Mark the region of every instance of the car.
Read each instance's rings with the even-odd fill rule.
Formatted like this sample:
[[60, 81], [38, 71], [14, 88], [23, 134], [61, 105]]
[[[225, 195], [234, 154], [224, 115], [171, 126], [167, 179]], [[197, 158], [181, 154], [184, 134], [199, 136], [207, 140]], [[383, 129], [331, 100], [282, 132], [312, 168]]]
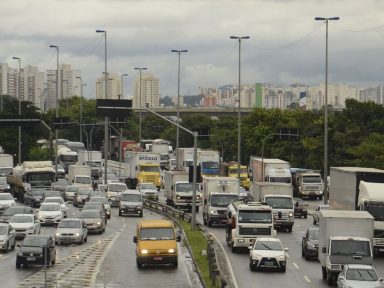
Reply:
[[111, 206], [107, 198], [105, 197], [95, 196], [97, 197], [91, 197], [89, 201], [89, 203], [97, 202], [102, 203], [103, 203], [107, 216], [108, 219], [110, 219], [111, 215]]
[[319, 233], [319, 228], [317, 227], [309, 227], [306, 232], [302, 239], [302, 258], [303, 256], [306, 260], [313, 259], [318, 259]]
[[63, 165], [59, 164], [57, 164], [57, 168], [56, 175], [58, 179], [62, 179], [65, 178], [65, 169]]
[[157, 188], [153, 183], [149, 183], [143, 182], [138, 186], [138, 189], [142, 195], [142, 196], [147, 198], [150, 200], [158, 201], [158, 196], [159, 192]]
[[82, 210], [80, 213], [80, 219], [84, 220], [84, 221], [87, 226], [88, 232], [95, 232], [100, 234], [105, 232], [105, 223], [103, 220], [101, 212], [99, 209], [93, 209], [91, 210]]
[[10, 186], [7, 181], [7, 178], [4, 176], [0, 176], [0, 193], [7, 192], [5, 193], [10, 192]]
[[40, 207], [41, 208], [37, 210], [38, 212], [38, 221], [39, 219], [41, 225], [58, 225], [60, 222], [64, 217], [61, 205], [58, 203], [42, 203]]
[[15, 206], [11, 206], [5, 209], [3, 213], [0, 217], [0, 222], [7, 223], [8, 223], [12, 216], [16, 214], [35, 214], [33, 208], [28, 206], [14, 205]]
[[375, 270], [371, 265], [349, 264], [350, 265], [343, 265], [342, 270], [338, 276], [337, 281], [337, 287], [342, 288], [376, 288], [382, 287], [383, 280], [382, 278], [378, 278], [377, 274]]
[[24, 195], [24, 203], [25, 205], [29, 205], [32, 207], [40, 207], [40, 206], [43, 201], [44, 193], [45, 193], [44, 190], [36, 189], [31, 189], [33, 190], [28, 190]]
[[315, 212], [312, 214], [313, 220], [313, 225], [318, 225], [319, 221], [320, 210], [321, 211], [323, 209], [328, 209], [331, 207], [327, 204], [321, 204], [323, 205], [318, 205]]
[[73, 200], [73, 206], [77, 207], [82, 206], [83, 206], [85, 202], [86, 202], [90, 199], [92, 191], [92, 188], [90, 188], [78, 187], [77, 192], [75, 192]]
[[64, 218], [67, 217], [67, 213], [66, 202], [65, 203], [62, 197], [46, 197], [43, 203], [56, 203], [60, 204], [61, 207], [63, 212]]
[[73, 203], [75, 195], [75, 194], [78, 190], [78, 187], [72, 185], [68, 185], [67, 187], [66, 185], [66, 189], [64, 193], [64, 200], [68, 202], [72, 202]]
[[82, 210], [91, 210], [96, 209], [101, 211], [102, 218], [104, 221], [106, 225], [107, 223], [107, 215], [106, 210], [103, 203], [99, 202], [88, 202], [85, 204], [84, 205]]
[[43, 200], [48, 197], [62, 197], [62, 193], [60, 191], [50, 190], [44, 190], [43, 199]]
[[62, 220], [59, 224], [55, 234], [55, 244], [66, 244], [75, 243], [82, 244], [87, 241], [88, 230], [86, 224], [84, 220], [79, 218], [67, 218]]
[[287, 255], [288, 248], [283, 248], [280, 239], [276, 238], [266, 237], [259, 237], [261, 238], [256, 238], [255, 243], [251, 246], [249, 246], [249, 255], [250, 261], [249, 265], [251, 271], [255, 271], [262, 268], [271, 269], [275, 269], [285, 273], [286, 269]]
[[107, 190], [105, 189], [107, 189], [107, 185], [103, 184], [98, 184], [97, 187], [97, 191], [104, 194], [104, 196]]
[[51, 185], [51, 189], [54, 191], [60, 191], [62, 196], [63, 198], [66, 190], [66, 188], [69, 184], [70, 186], [70, 184], [67, 179], [63, 178], [60, 178], [56, 180], [58, 181], [52, 183]]
[[142, 195], [139, 191], [135, 190], [131, 190], [124, 192], [121, 194], [119, 206], [119, 216], [123, 216], [123, 214], [136, 214], [140, 217], [143, 217], [143, 202]]
[[14, 228], [9, 224], [7, 223], [0, 223], [0, 249], [5, 252], [8, 252], [9, 249], [15, 249], [16, 240], [16, 236]]
[[5, 193], [0, 193], [0, 213], [1, 213], [7, 208], [16, 204], [15, 200], [12, 195], [11, 193], [7, 193], [3, 192]]
[[21, 245], [17, 245], [19, 249], [16, 256], [16, 268], [21, 268], [21, 266], [26, 267], [29, 265], [50, 266], [56, 263], [56, 248], [55, 244], [54, 239], [51, 235], [29, 235], [24, 238]]
[[16, 238], [23, 238], [27, 235], [36, 234], [40, 234], [41, 228], [40, 222], [38, 220], [35, 214], [16, 214], [10, 219], [9, 223], [15, 230], [15, 234]]
[[123, 192], [128, 190], [126, 184], [118, 182], [112, 182], [107, 184], [107, 197], [110, 202], [111, 206], [119, 206], [120, 198], [120, 194]]
[[162, 219], [160, 220], [142, 220], [137, 223], [136, 234], [133, 238], [133, 242], [136, 243], [136, 263], [138, 268], [142, 269], [144, 264], [171, 264], [174, 268], [178, 268], [178, 251], [177, 242], [181, 241], [180, 235], [176, 235], [175, 228], [173, 222], [169, 220]]
[[299, 218], [303, 217], [303, 218], [307, 219], [307, 215], [308, 205], [305, 201], [300, 198], [293, 198], [294, 202], [294, 216], [298, 216]]

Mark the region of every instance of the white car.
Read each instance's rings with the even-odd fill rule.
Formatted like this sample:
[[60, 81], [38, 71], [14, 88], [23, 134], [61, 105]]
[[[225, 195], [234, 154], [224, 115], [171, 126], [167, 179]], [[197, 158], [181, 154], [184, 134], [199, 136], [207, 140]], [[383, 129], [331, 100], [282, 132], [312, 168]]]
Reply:
[[74, 196], [75, 196], [75, 192], [77, 192], [78, 188], [78, 187], [72, 185], [68, 185], [66, 188], [64, 195], [65, 201], [69, 201], [73, 202]]
[[378, 277], [374, 268], [370, 265], [352, 264], [344, 265], [342, 270], [338, 276], [337, 283], [337, 287], [342, 288], [378, 288], [382, 287], [383, 279]]
[[16, 245], [15, 232], [15, 231], [12, 226], [7, 223], [0, 223], [0, 249], [5, 252], [9, 252], [7, 251], [10, 249], [14, 250]]
[[249, 253], [250, 261], [249, 265], [251, 271], [255, 271], [261, 268], [271, 269], [275, 269], [284, 272], [286, 271], [286, 266], [287, 256], [286, 251], [288, 251], [288, 248], [283, 248], [281, 241], [277, 238], [261, 237], [256, 239], [255, 243], [249, 247]]
[[111, 206], [119, 206], [120, 201], [120, 197], [121, 193], [128, 190], [128, 189], [125, 183], [117, 182], [112, 182], [107, 185], [107, 196], [109, 203], [110, 201]]
[[37, 219], [37, 217], [33, 214], [16, 214], [10, 219], [9, 223], [13, 228], [15, 230], [16, 238], [23, 238], [27, 235], [36, 234], [40, 234], [41, 227], [40, 223]]
[[16, 204], [15, 200], [11, 194], [9, 193], [0, 193], [0, 214], [7, 208]]
[[154, 200], [157, 201], [158, 199], [158, 195], [159, 193], [156, 186], [152, 183], [147, 183], [143, 182], [138, 186], [139, 188], [139, 190], [143, 197], [146, 197], [150, 199], [150, 200]]
[[64, 202], [63, 198], [59, 197], [48, 197], [46, 198], [45, 198], [43, 203], [56, 203], [60, 204], [63, 212], [64, 217], [66, 218], [67, 216], [66, 202]]
[[61, 206], [59, 203], [42, 203], [40, 207], [41, 208], [35, 211], [38, 211], [38, 220], [39, 220], [41, 224], [52, 225], [58, 225], [63, 218], [64, 218]]

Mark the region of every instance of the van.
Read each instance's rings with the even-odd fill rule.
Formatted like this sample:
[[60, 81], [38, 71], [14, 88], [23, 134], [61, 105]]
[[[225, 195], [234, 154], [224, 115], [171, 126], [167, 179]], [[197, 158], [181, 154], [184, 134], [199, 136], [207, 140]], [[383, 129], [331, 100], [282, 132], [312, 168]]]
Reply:
[[126, 214], [135, 214], [139, 216], [139, 217], [143, 217], [143, 201], [141, 193], [137, 190], [128, 190], [121, 193], [119, 200], [120, 198], [119, 207], [119, 216], [122, 216]]
[[177, 242], [181, 242], [181, 236], [177, 236], [173, 222], [169, 220], [142, 220], [137, 223], [136, 236], [134, 236], [133, 240], [136, 245], [136, 261], [138, 269], [142, 269], [144, 264], [171, 264], [176, 269], [178, 265], [178, 253]]

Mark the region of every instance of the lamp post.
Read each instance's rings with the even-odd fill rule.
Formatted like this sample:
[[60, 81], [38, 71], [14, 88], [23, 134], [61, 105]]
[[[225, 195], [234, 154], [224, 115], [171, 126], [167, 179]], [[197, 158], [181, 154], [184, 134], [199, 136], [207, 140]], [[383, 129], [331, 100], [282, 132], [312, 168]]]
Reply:
[[[69, 98], [68, 100], [69, 96], [69, 80], [65, 79], [62, 80], [63, 84], [65, 81], [66, 85], [66, 110], [68, 113], [69, 109]], [[64, 89], [63, 90], [64, 92]]]
[[327, 192], [328, 180], [327, 178], [328, 174], [328, 24], [329, 20], [336, 21], [340, 19], [339, 17], [315, 17], [315, 21], [325, 21], [326, 25], [326, 31], [325, 64], [325, 88], [324, 111], [324, 177], [323, 175], [324, 180], [323, 195], [324, 199], [324, 203], [327, 204], [328, 200], [328, 190]]
[[[122, 150], [122, 137], [123, 133], [122, 128], [120, 128], [119, 139], [119, 173], [118, 175], [120, 181], [121, 177], [121, 171], [122, 155], [123, 151]], [[125, 73], [121, 75], [121, 98], [119, 99], [124, 99], [124, 77], [128, 76], [129, 75]]]
[[126, 74], [122, 74], [121, 77], [121, 94], [119, 98], [120, 99], [124, 99], [124, 77], [126, 77], [129, 75], [125, 73]]
[[[49, 45], [50, 48], [54, 48], [56, 49], [57, 57], [57, 61], [56, 80], [56, 105], [56, 118], [58, 118], [58, 112], [59, 104], [58, 106], [59, 96], [59, 54], [59, 46], [57, 45]], [[58, 135], [58, 131], [59, 130], [55, 129], [55, 147], [54, 145], [55, 153], [55, 180], [57, 176], [57, 145]]]
[[241, 92], [241, 44], [241, 40], [248, 39], [251, 37], [247, 36], [230, 36], [230, 39], [233, 39], [238, 40], [239, 46], [238, 69], [238, 142], [237, 140], [238, 148], [238, 156], [237, 154], [238, 162], [238, 179], [240, 184], [240, 177], [241, 157]]
[[139, 70], [139, 105], [138, 107], [140, 111], [139, 114], [139, 143], [141, 142], [142, 128], [142, 113], [141, 109], [142, 105], [141, 106], [142, 98], [141, 100], [142, 92], [142, 85], [141, 87], [142, 79], [142, 70], [147, 70], [147, 68], [145, 67], [136, 67], [133, 69], [138, 70]]
[[87, 85], [85, 84], [83, 84], [81, 75], [76, 77], [76, 78], [80, 80], [80, 113], [80, 127], [79, 140], [81, 143], [83, 138], [82, 135], [82, 130], [83, 118], [82, 120], [83, 112], [83, 87]]
[[172, 50], [170, 51], [178, 54], [178, 76], [177, 95], [177, 104], [176, 111], [177, 109], [176, 124], [176, 151], [176, 166], [178, 162], [178, 153], [177, 153], [179, 146], [179, 119], [180, 101], [180, 54], [188, 52], [188, 50]]
[[[21, 115], [21, 58], [19, 57], [13, 57], [13, 59], [18, 60], [19, 68], [18, 88], [18, 113], [20, 117]], [[19, 124], [18, 131], [18, 164], [21, 165], [21, 127]]]
[[[105, 116], [104, 127], [104, 184], [107, 185], [107, 169], [108, 149], [108, 138], [109, 120], [107, 116]], [[96, 33], [101, 33], [104, 35], [105, 45], [105, 50], [104, 48], [105, 53], [104, 57], [105, 65], [105, 72], [104, 70], [105, 82], [104, 84], [105, 88], [105, 99], [108, 99], [107, 91], [108, 92], [107, 86], [108, 82], [107, 65], [107, 31], [98, 29], [97, 31], [96, 29]]]

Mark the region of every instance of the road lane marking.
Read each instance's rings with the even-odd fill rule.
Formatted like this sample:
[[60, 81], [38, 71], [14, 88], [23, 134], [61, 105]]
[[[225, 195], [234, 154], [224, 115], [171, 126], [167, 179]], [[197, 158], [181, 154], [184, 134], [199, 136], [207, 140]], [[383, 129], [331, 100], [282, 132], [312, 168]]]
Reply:
[[293, 263], [293, 264], [295, 267], [296, 268], [299, 270], [300, 269], [298, 265], [294, 262]]
[[311, 280], [308, 278], [310, 277], [304, 276], [304, 279], [309, 283], [311, 283]]
[[287, 252], [286, 254], [288, 259], [290, 256]]

